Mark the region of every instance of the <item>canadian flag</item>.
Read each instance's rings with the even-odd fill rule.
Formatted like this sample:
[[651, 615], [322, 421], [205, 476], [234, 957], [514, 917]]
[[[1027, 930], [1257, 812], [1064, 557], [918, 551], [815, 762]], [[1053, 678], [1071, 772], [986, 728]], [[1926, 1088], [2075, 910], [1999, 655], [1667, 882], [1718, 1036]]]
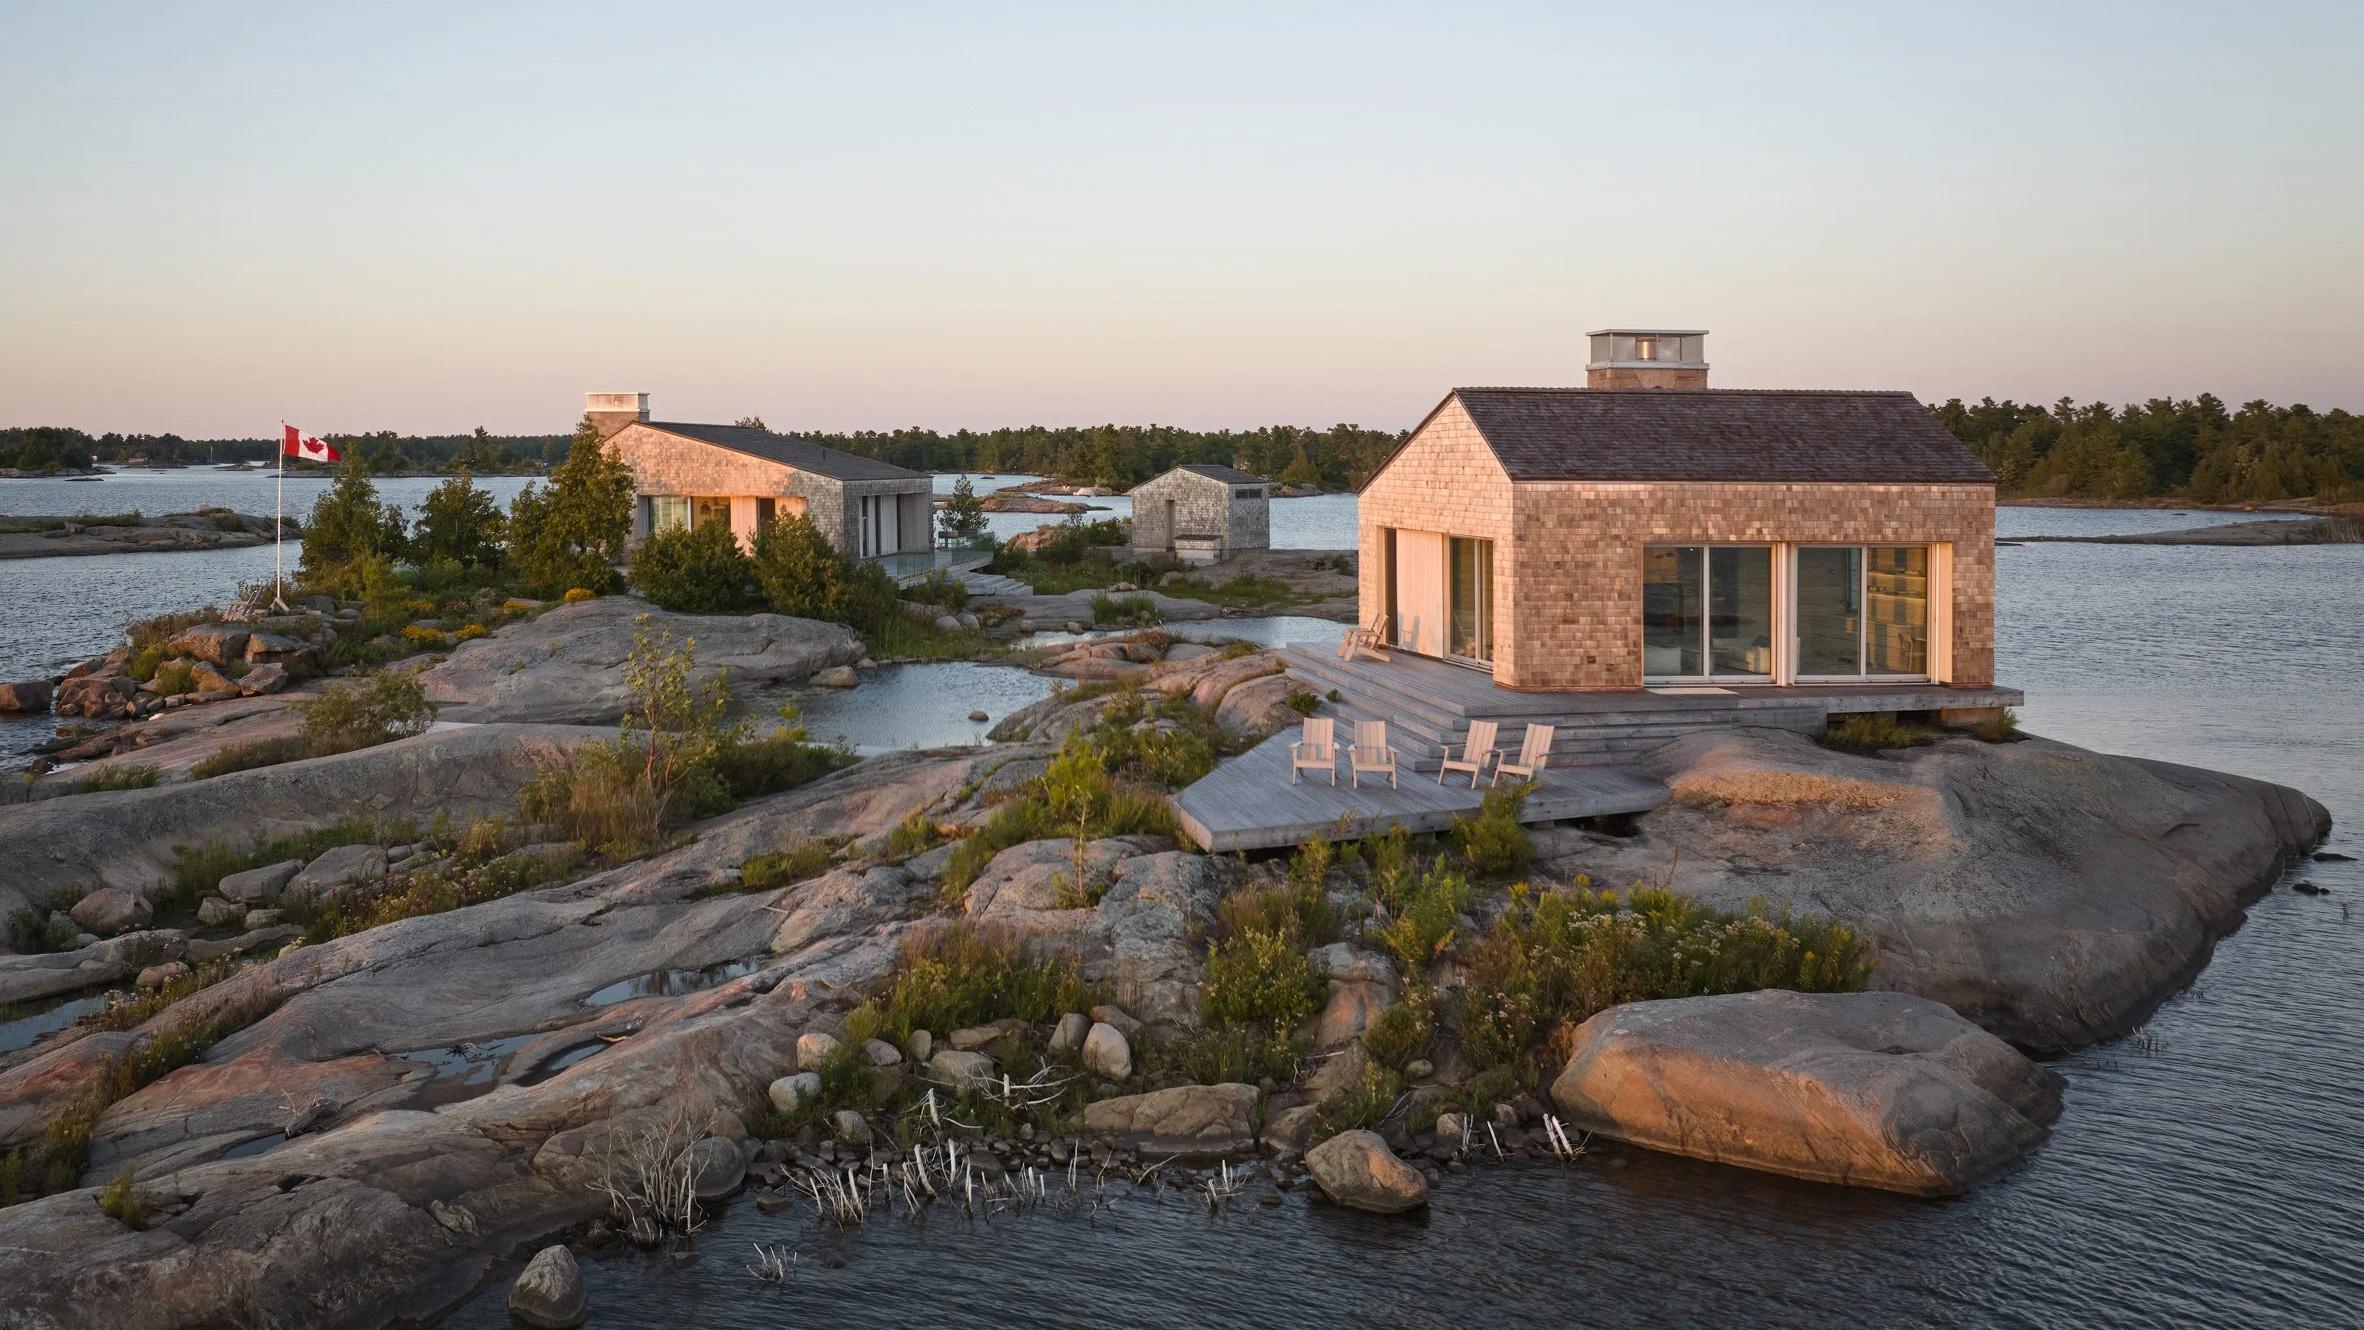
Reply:
[[318, 438], [304, 433], [294, 426], [284, 426], [283, 455], [312, 460], [318, 462], [339, 462], [342, 456], [333, 448]]

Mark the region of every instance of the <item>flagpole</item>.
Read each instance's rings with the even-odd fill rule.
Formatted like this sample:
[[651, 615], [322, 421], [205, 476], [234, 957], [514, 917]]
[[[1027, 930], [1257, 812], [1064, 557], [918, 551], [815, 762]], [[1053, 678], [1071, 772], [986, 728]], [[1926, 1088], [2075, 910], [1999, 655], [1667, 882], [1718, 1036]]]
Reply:
[[278, 471], [276, 485], [274, 527], [274, 543], [275, 559], [273, 608], [284, 612], [286, 608], [282, 592], [283, 573], [283, 547], [282, 528], [284, 504], [285, 423], [282, 419], [282, 428], [277, 444]]

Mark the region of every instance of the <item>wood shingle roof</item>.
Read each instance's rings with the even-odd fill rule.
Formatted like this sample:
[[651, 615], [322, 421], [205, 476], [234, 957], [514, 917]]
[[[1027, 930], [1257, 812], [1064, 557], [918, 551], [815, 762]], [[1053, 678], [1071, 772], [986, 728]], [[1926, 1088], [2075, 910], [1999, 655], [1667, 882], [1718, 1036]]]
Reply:
[[1513, 482], [1559, 480], [1993, 484], [1995, 476], [1908, 392], [1724, 389], [1459, 388], [1454, 394]]
[[651, 421], [642, 423], [653, 429], [726, 448], [817, 475], [848, 481], [897, 480], [933, 480], [928, 474], [790, 436], [752, 427]]

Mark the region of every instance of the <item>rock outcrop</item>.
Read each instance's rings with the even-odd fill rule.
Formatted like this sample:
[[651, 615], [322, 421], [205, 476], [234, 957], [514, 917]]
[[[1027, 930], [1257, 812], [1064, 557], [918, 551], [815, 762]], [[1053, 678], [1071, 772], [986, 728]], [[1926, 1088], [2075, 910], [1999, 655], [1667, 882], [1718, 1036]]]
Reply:
[[1814, 1180], [1930, 1196], [1962, 1193], [2012, 1164], [2043, 1139], [2060, 1109], [2060, 1080], [1999, 1039], [1935, 1002], [1899, 993], [1809, 994], [1766, 992], [1632, 1003], [1599, 1013], [1577, 1028], [1569, 1061], [1549, 1090], [1572, 1130], [1595, 1132], [1649, 1148]]
[[1197, 1159], [1233, 1158], [1254, 1151], [1257, 1141], [1258, 1090], [1253, 1085], [1235, 1084], [1189, 1085], [1092, 1102], [1084, 1110], [1084, 1132], [1120, 1146], [1153, 1155]]
[[1538, 860], [1555, 877], [1583, 873], [1605, 888], [1658, 881], [1720, 909], [1743, 911], [1751, 899], [1848, 923], [1878, 949], [1877, 986], [1936, 999], [2023, 1048], [2059, 1050], [2124, 1035], [2191, 978], [2290, 860], [2325, 835], [2330, 819], [2320, 804], [2285, 786], [2173, 764], [2105, 755], [2039, 739], [1999, 745], [1958, 738], [1877, 758], [1831, 752], [1796, 734], [1753, 729], [1690, 736], [1644, 758], [1643, 770], [1669, 784], [1673, 800], [1639, 820], [1640, 836], [1614, 841], [1571, 833], [1541, 833]]
[[824, 668], [854, 664], [865, 655], [861, 637], [845, 625], [769, 614], [702, 616], [669, 613], [626, 597], [604, 597], [552, 609], [529, 621], [508, 626], [495, 635], [460, 645], [449, 659], [420, 674], [429, 699], [441, 705], [440, 718], [452, 721], [600, 725], [619, 721], [631, 699], [623, 671], [642, 615], [677, 640], [694, 637], [700, 678], [723, 677], [733, 689], [802, 682]]
[[587, 1295], [578, 1264], [567, 1247], [562, 1244], [548, 1246], [536, 1254], [513, 1284], [506, 1303], [511, 1317], [540, 1330], [568, 1330], [583, 1323], [587, 1316]]

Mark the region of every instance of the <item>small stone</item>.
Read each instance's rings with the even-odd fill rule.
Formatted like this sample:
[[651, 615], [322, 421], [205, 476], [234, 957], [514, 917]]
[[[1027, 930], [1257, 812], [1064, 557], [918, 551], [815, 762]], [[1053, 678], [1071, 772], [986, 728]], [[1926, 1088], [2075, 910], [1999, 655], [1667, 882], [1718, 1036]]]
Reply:
[[693, 1144], [686, 1154], [685, 1163], [691, 1177], [694, 1194], [700, 1200], [718, 1199], [736, 1190], [744, 1178], [746, 1157], [737, 1142], [720, 1137], [708, 1136]]
[[268, 908], [246, 910], [241, 925], [249, 931], [267, 929], [277, 926], [282, 920], [284, 914], [283, 910]]
[[1132, 1057], [1129, 1043], [1123, 1033], [1107, 1023], [1096, 1023], [1090, 1029], [1082, 1044], [1082, 1062], [1087, 1069], [1109, 1080], [1122, 1081], [1130, 1077], [1132, 1069]]
[[987, 712], [983, 710], [973, 710], [968, 714], [968, 719], [972, 722], [982, 723], [988, 720], [989, 716]]
[[1425, 1079], [1433, 1075], [1435, 1071], [1434, 1063], [1424, 1058], [1417, 1058], [1406, 1064], [1403, 1070], [1406, 1076], [1415, 1081]]
[[903, 1059], [902, 1053], [887, 1041], [875, 1038], [865, 1040], [864, 1050], [869, 1062], [876, 1067], [886, 1067], [898, 1065]]
[[479, 1229], [474, 1214], [461, 1206], [430, 1198], [427, 1208], [431, 1216], [443, 1227], [453, 1233], [472, 1237], [478, 1235]]
[[1435, 1152], [1442, 1156], [1457, 1155], [1466, 1148], [1469, 1131], [1468, 1117], [1459, 1113], [1447, 1113], [1439, 1115], [1435, 1124]]
[[827, 1033], [818, 1031], [809, 1031], [799, 1036], [796, 1047], [797, 1067], [803, 1071], [818, 1071], [828, 1056], [839, 1047], [839, 1039]]
[[823, 669], [812, 676], [811, 681], [815, 686], [839, 689], [852, 688], [858, 685], [860, 681], [857, 673], [852, 667], [840, 665]]
[[840, 1142], [856, 1146], [868, 1146], [874, 1140], [872, 1130], [859, 1111], [849, 1110], [840, 1110], [833, 1115], [832, 1122], [835, 1134]]
[[949, 1085], [956, 1090], [968, 1089], [992, 1083], [996, 1074], [992, 1059], [983, 1053], [947, 1049], [936, 1053], [926, 1064], [930, 1076], [935, 1080]]
[[1078, 1053], [1094, 1024], [1090, 1018], [1080, 1013], [1069, 1013], [1058, 1019], [1048, 1043], [1048, 1051], [1054, 1055], [1064, 1055]]
[[819, 1075], [813, 1072], [801, 1072], [773, 1080], [767, 1090], [767, 1097], [775, 1109], [783, 1114], [795, 1112], [802, 1103], [820, 1093], [821, 1083]]
[[929, 1061], [933, 1048], [932, 1034], [924, 1028], [913, 1031], [904, 1044], [904, 1051], [915, 1062], [924, 1064]]
[[555, 1244], [538, 1252], [512, 1286], [507, 1303], [511, 1316], [541, 1330], [568, 1330], [583, 1323], [587, 1315], [587, 1296], [579, 1268], [569, 1248]]
[[304, 860], [293, 859], [227, 876], [218, 883], [217, 892], [224, 898], [249, 905], [276, 898], [288, 883], [304, 866]]
[[191, 973], [189, 965], [179, 961], [169, 961], [142, 969], [137, 976], [136, 985], [141, 991], [158, 989], [185, 977]]
[[199, 903], [197, 915], [200, 925], [206, 927], [217, 927], [242, 922], [246, 911], [242, 904], [218, 897], [209, 897]]
[[359, 843], [333, 847], [310, 862], [281, 888], [281, 894], [293, 900], [314, 900], [353, 885], [380, 882], [385, 878], [388, 865], [384, 849], [376, 844]]
[[1128, 1040], [1138, 1039], [1144, 1027], [1143, 1023], [1115, 1005], [1103, 1004], [1091, 1008], [1089, 1014], [1093, 1021], [1112, 1026]]
[[1306, 1164], [1315, 1181], [1335, 1204], [1376, 1213], [1397, 1213], [1427, 1204], [1429, 1187], [1426, 1176], [1397, 1157], [1377, 1133], [1357, 1129], [1334, 1136], [1307, 1153]]

